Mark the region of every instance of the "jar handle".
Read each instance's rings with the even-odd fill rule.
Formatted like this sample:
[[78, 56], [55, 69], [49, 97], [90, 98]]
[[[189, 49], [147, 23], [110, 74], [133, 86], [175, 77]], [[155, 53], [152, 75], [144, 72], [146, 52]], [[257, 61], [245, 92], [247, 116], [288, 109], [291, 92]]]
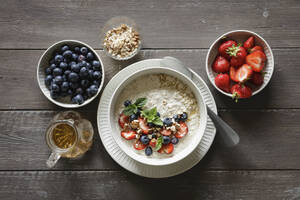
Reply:
[[54, 166], [60, 158], [61, 156], [61, 155], [57, 153], [53, 153], [53, 151], [46, 162], [47, 166], [50, 168], [54, 167]]

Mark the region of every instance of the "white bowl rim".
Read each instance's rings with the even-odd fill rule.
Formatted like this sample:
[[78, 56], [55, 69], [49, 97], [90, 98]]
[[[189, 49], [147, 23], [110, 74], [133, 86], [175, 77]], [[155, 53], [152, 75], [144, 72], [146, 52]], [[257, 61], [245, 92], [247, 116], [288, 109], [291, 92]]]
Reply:
[[270, 77], [267, 81], [266, 84], [262, 85], [259, 89], [253, 92], [252, 96], [256, 95], [266, 87], [271, 79], [272, 76], [274, 71], [274, 58], [273, 53], [271, 48], [267, 42], [263, 37], [256, 33], [252, 31], [246, 30], [233, 30], [228, 32], [227, 32], [218, 37], [211, 45], [206, 56], [206, 72], [209, 80], [214, 87], [220, 92], [225, 95], [229, 97], [232, 97], [232, 94], [226, 92], [218, 88], [215, 84], [210, 78], [208, 70], [208, 62], [209, 56], [212, 49], [215, 44], [221, 39], [227, 35], [232, 33], [243, 32], [255, 35], [256, 36], [262, 40], [266, 45], [269, 50], [270, 48], [270, 53], [272, 61], [272, 67]]
[[[109, 104], [109, 108], [110, 112], [108, 113], [109, 115], [109, 119], [111, 119], [111, 115], [115, 115], [111, 111], [113, 105], [112, 104], [112, 100], [122, 84], [128, 80], [132, 76], [142, 72], [143, 71], [157, 69], [166, 69], [170, 71], [172, 71], [179, 74], [179, 75], [184, 77], [188, 82], [192, 84], [195, 89], [199, 92], [199, 95], [202, 100], [203, 105], [204, 105], [202, 109], [203, 109], [204, 116], [200, 116], [205, 118], [202, 120], [205, 121], [205, 126], [202, 126], [203, 128], [202, 132], [204, 133], [207, 122], [207, 110], [205, 102], [201, 93], [198, 87], [184, 74], [176, 70], [159, 66], [153, 66], [152, 68], [144, 69], [139, 70], [126, 77], [116, 88], [116, 89], [111, 97]], [[203, 136], [203, 134], [202, 133], [202, 137], [197, 140], [199, 140], [194, 146], [190, 147], [188, 151], [182, 156], [175, 159], [173, 158], [174, 161], [170, 162], [170, 158], [163, 159], [158, 163], [152, 163], [149, 161], [145, 162], [140, 160], [139, 157], [135, 157], [126, 150], [122, 149], [122, 145], [119, 145], [119, 140], [115, 140], [115, 141], [118, 145], [128, 156], [137, 161], [143, 164], [155, 166], [160, 166], [169, 165], [177, 162], [183, 159], [194, 151], [199, 144]], [[112, 132], [111, 123], [113, 122], [110, 122], [110, 128]], [[113, 134], [113, 138], [115, 137]], [[147, 59], [150, 60], [152, 59]], [[137, 63], [132, 63], [135, 64]], [[118, 72], [119, 73], [122, 71]]]
[[[59, 106], [66, 108], [78, 108], [86, 105], [93, 101], [99, 94], [102, 89], [104, 83], [105, 75], [103, 63], [100, 56], [97, 53], [91, 46], [85, 43], [78, 40], [61, 40], [57, 42], [56, 42], [46, 49], [40, 57], [38, 62], [37, 71], [37, 81], [40, 89], [46, 98], [53, 103]], [[54, 46], [65, 43], [70, 43], [68, 42], [73, 42], [88, 47], [90, 51], [92, 51], [98, 59], [101, 65], [102, 75], [102, 79], [98, 89], [98, 92], [92, 97], [84, 101], [84, 103], [79, 105], [80, 104], [75, 104], [63, 103], [55, 100], [50, 97], [47, 96], [44, 90], [41, 86], [39, 75], [39, 71], [41, 66], [41, 62], [43, 58]]]

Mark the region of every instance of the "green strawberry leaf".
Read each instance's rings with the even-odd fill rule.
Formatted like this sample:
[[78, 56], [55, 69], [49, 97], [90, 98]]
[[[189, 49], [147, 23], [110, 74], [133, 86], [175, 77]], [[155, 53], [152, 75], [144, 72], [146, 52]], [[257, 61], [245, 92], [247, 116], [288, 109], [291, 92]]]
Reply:
[[158, 137], [155, 148], [155, 151], [158, 151], [162, 146], [162, 141], [163, 139], [161, 135], [160, 137]]

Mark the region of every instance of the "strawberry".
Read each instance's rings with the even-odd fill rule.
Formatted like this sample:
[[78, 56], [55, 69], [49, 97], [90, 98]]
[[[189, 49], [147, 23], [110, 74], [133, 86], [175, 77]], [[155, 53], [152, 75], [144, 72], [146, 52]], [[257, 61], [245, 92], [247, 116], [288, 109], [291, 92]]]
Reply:
[[140, 140], [137, 139], [137, 141], [136, 139], [133, 145], [136, 150], [141, 150], [145, 149], [147, 145], [143, 144]]
[[155, 138], [154, 138], [150, 140], [149, 145], [154, 148], [156, 147], [156, 144], [157, 142]]
[[171, 135], [172, 132], [170, 131], [172, 130], [162, 129], [160, 133], [163, 135], [167, 136]]
[[150, 133], [149, 132], [149, 128], [150, 129], [146, 122], [146, 120], [142, 118], [138, 118], [139, 123], [139, 127], [141, 128], [143, 133], [146, 134]]
[[236, 85], [233, 85], [231, 89], [231, 93], [233, 94], [233, 100], [234, 98], [237, 103], [238, 101], [238, 99], [243, 98], [248, 98], [252, 96], [252, 90], [248, 87], [244, 85], [238, 84], [234, 84]]
[[168, 144], [163, 146], [163, 151], [168, 154], [171, 154], [172, 153], [174, 149], [174, 145], [171, 143]]
[[129, 117], [125, 115], [122, 113], [121, 113], [118, 121], [121, 128], [124, 128], [125, 123], [128, 123], [129, 121]]
[[121, 131], [121, 136], [127, 140], [131, 140], [136, 138], [136, 132], [131, 130], [129, 131]]
[[235, 77], [238, 81], [238, 82], [242, 83], [250, 79], [253, 73], [253, 72], [252, 68], [248, 65], [247, 64], [243, 64], [240, 68], [237, 69]]
[[226, 92], [230, 92], [230, 82], [229, 75], [227, 74], [218, 74], [215, 78], [215, 83], [217, 87]]
[[236, 71], [238, 71], [234, 68], [236, 67], [230, 67], [230, 71], [229, 75], [230, 73], [230, 78], [232, 81], [239, 82], [238, 78], [237, 80]]
[[220, 55], [224, 57], [229, 60], [230, 58], [230, 57], [227, 53], [227, 49], [228, 47], [232, 47], [234, 44], [236, 47], [237, 43], [236, 42], [232, 40], [229, 40], [225, 42], [220, 45], [218, 50]]
[[263, 77], [263, 73], [261, 73], [255, 72], [252, 77], [251, 82], [254, 84], [259, 86], [263, 84], [264, 78]]
[[253, 47], [254, 45], [254, 37], [252, 36], [250, 37], [244, 42], [243, 47], [247, 50]]
[[263, 48], [260, 46], [254, 46], [253, 48], [249, 49], [248, 50], [249, 53], [253, 53], [255, 51], [262, 51], [263, 53]]
[[160, 153], [164, 153], [164, 145], [156, 152]]
[[180, 122], [180, 127], [178, 131], [176, 132], [175, 137], [180, 138], [184, 137], [188, 132], [188, 128], [186, 123], [182, 122]]
[[218, 56], [215, 60], [212, 67], [213, 71], [215, 71], [217, 73], [224, 73], [229, 71], [229, 67], [230, 67], [229, 61], [225, 58], [221, 56]]
[[231, 56], [231, 58], [230, 62], [231, 66], [238, 67], [244, 64], [246, 56], [247, 56], [247, 52], [246, 52], [245, 48], [239, 45], [238, 46], [232, 45], [234, 46], [230, 47], [227, 49], [227, 53]]
[[253, 53], [249, 54], [246, 58], [246, 63], [252, 67], [253, 71], [257, 72], [261, 72], [265, 64], [266, 58], [265, 54], [261, 51], [254, 51]]

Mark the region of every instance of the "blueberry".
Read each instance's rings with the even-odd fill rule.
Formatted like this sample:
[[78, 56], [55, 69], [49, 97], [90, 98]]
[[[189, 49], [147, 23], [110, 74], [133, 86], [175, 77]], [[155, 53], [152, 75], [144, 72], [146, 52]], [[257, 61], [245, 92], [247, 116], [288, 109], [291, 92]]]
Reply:
[[151, 122], [149, 122], [148, 125], [150, 128], [154, 127], [156, 125]]
[[64, 75], [68, 76], [71, 72], [70, 70], [66, 70], [65, 72], [64, 70]]
[[68, 50], [67, 50], [63, 52], [63, 57], [67, 59], [71, 59], [72, 57], [72, 51]]
[[143, 135], [140, 137], [140, 141], [144, 144], [147, 145], [148, 144], [150, 140], [147, 135]]
[[79, 55], [77, 61], [80, 62], [85, 60], [86, 59], [84, 55]]
[[157, 111], [157, 116], [160, 117], [160, 113], [158, 112]]
[[86, 89], [86, 93], [89, 97], [93, 96], [91, 93], [91, 89], [89, 88]]
[[138, 119], [138, 115], [134, 114], [132, 114], [132, 116], [131, 114], [129, 118], [130, 122], [134, 120]]
[[86, 55], [88, 53], [88, 49], [85, 47], [81, 47], [80, 52], [84, 55]]
[[151, 137], [156, 139], [157, 137], [155, 133], [154, 133], [151, 135], [153, 136]]
[[94, 71], [93, 70], [89, 70], [88, 73], [89, 73], [89, 77], [92, 81], [93, 79], [93, 75]]
[[57, 84], [53, 83], [52, 82], [50, 90], [54, 91], [55, 92], [59, 92], [60, 90], [59, 86]]
[[89, 76], [88, 71], [86, 67], [82, 67], [80, 70], [79, 74], [81, 78], [84, 78], [88, 76], [88, 74]]
[[100, 86], [100, 82], [96, 80], [94, 80], [92, 84], [97, 86], [98, 88]]
[[52, 58], [49, 62], [49, 64], [54, 64], [55, 62], [54, 58], [53, 60]]
[[63, 82], [67, 82], [68, 80], [66, 75], [64, 74], [63, 76], [62, 74]]
[[76, 82], [69, 82], [69, 87], [74, 90], [76, 90], [79, 86], [80, 85]]
[[78, 53], [80, 52], [80, 48], [79, 47], [75, 47], [74, 50], [77, 54]]
[[68, 80], [72, 82], [77, 82], [79, 79], [79, 77], [77, 73], [71, 72], [68, 76]]
[[59, 65], [59, 67], [63, 70], [67, 70], [68, 66], [68, 64], [64, 62], [61, 62]]
[[88, 52], [86, 57], [87, 57], [88, 60], [93, 60], [94, 58], [94, 56], [92, 52]]
[[53, 80], [53, 84], [54, 83], [58, 85], [61, 85], [63, 81], [63, 77], [59, 75], [60, 76], [56, 76]]
[[61, 91], [66, 92], [69, 90], [69, 83], [67, 82], [63, 82], [61, 86]]
[[70, 60], [67, 58], [65, 58], [64, 57], [63, 62], [68, 63]]
[[59, 97], [59, 93], [52, 90], [51, 89], [50, 94], [51, 98], [56, 99]]
[[48, 75], [52, 74], [52, 69], [49, 67], [45, 69], [45, 74]]
[[79, 87], [79, 89], [78, 87], [75, 91], [76, 94], [83, 94], [83, 89]]
[[62, 75], [62, 69], [58, 68], [55, 68], [53, 71], [53, 75], [55, 76]]
[[53, 71], [57, 66], [57, 65], [53, 63], [54, 64], [52, 64], [48, 67]]
[[166, 126], [171, 126], [173, 124], [172, 119], [173, 118], [166, 118], [163, 120], [163, 124]]
[[74, 72], [79, 73], [80, 69], [80, 66], [78, 64], [75, 64], [71, 65], [71, 70]]
[[96, 70], [100, 70], [100, 62], [96, 60], [95, 59], [92, 63], [93, 69]]
[[100, 80], [102, 75], [100, 71], [94, 71], [93, 75], [93, 79], [96, 80]]
[[98, 87], [94, 85], [91, 85], [90, 88], [91, 91], [90, 92], [91, 96], [94, 96], [98, 91]]
[[178, 138], [174, 137], [171, 139], [171, 143], [175, 145], [176, 144], [179, 142]]
[[72, 59], [75, 61], [79, 60], [78, 59], [78, 54], [74, 53], [72, 55]]
[[145, 150], [145, 152], [146, 156], [150, 156], [153, 152], [151, 147], [149, 146], [147, 146]]
[[54, 60], [56, 64], [57, 64], [63, 61], [63, 59], [64, 59], [62, 55], [59, 54], [55, 56]]
[[68, 67], [69, 65], [70, 69], [73, 64], [78, 64], [74, 61], [70, 61], [72, 62], [69, 62]]
[[68, 45], [66, 45], [61, 48], [61, 52], [64, 52], [70, 49]]
[[88, 70], [91, 69], [91, 65], [88, 61], [86, 64], [86, 67]]
[[180, 120], [184, 122], [187, 120], [188, 116], [189, 115], [185, 112], [184, 111], [182, 115], [181, 113]]
[[45, 84], [46, 86], [50, 86], [51, 82], [52, 82], [53, 76], [51, 75], [47, 75], [45, 79]]
[[127, 101], [124, 101], [124, 106], [126, 107], [132, 104], [133, 103], [129, 100], [125, 100]]
[[87, 88], [89, 85], [89, 81], [85, 79], [82, 79], [84, 80], [80, 80], [82, 81], [80, 82], [82, 87], [85, 88]]
[[174, 115], [173, 117], [176, 122], [180, 122], [180, 115], [176, 114], [178, 115]]
[[73, 95], [73, 91], [70, 89], [67, 91], [68, 95], [72, 96]]
[[88, 63], [84, 60], [82, 61], [79, 63], [78, 63], [80, 67], [80, 68], [85, 67], [86, 67], [86, 63]]
[[162, 143], [165, 144], [169, 144], [170, 142], [170, 137], [168, 136], [163, 136], [163, 140]]
[[83, 96], [80, 94], [78, 94], [72, 98], [72, 102], [74, 102], [78, 104], [82, 104], [84, 101]]

